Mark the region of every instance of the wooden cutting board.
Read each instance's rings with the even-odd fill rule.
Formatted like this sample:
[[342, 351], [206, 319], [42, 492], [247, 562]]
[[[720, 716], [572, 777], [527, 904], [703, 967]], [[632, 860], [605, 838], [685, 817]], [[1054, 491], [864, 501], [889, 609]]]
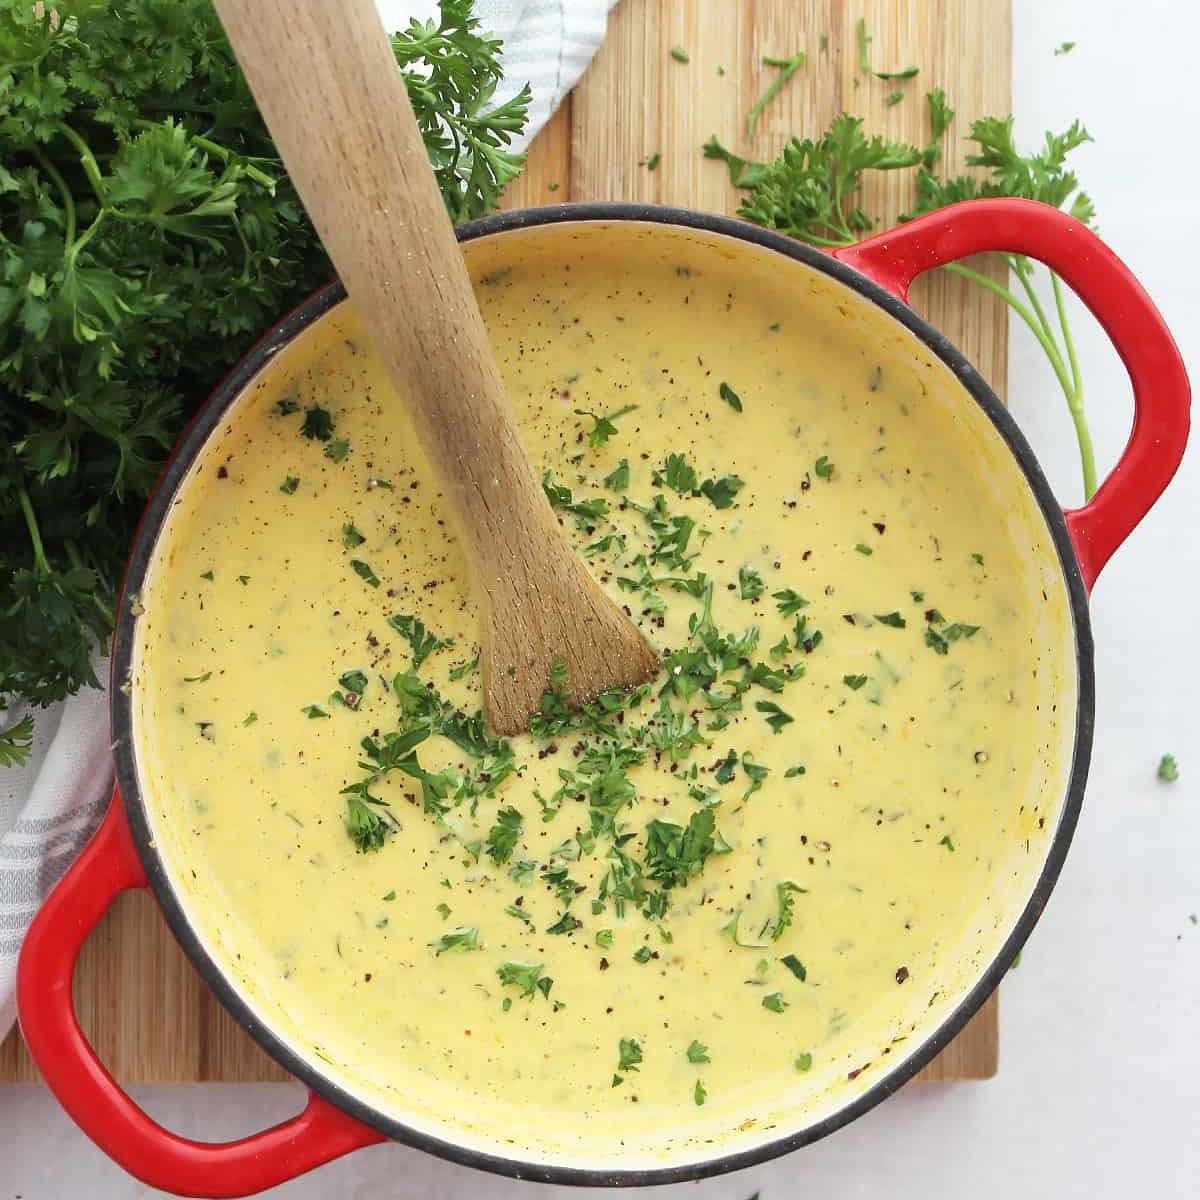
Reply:
[[[610, 19], [608, 37], [579, 86], [533, 144], [525, 173], [509, 191], [509, 206], [601, 199], [661, 202], [732, 214], [738, 202], [723, 165], [703, 159], [699, 147], [712, 134], [749, 157], [773, 156], [789, 135], [819, 135], [842, 109], [866, 118], [867, 129], [919, 144], [927, 140], [926, 90], [941, 85], [958, 114], [949, 148], [950, 167], [961, 166], [961, 140], [972, 118], [1011, 111], [1011, 0], [621, 0]], [[75, 988], [81, 1022], [112, 1072], [122, 1081], [261, 1081], [287, 1078], [214, 1001], [172, 939], [148, 895], [123, 895], [99, 927], [81, 957]], [[961, 348], [1003, 397], [1006, 382], [1007, 322], [1003, 304], [962, 280], [942, 273], [919, 284], [913, 302]], [[926, 1080], [977, 1079], [994, 1075], [998, 1059], [998, 1009], [995, 995], [963, 1032], [920, 1076]], [[745, 134], [745, 115], [775, 73], [760, 63], [763, 56], [788, 56], [805, 49], [809, 61], [765, 111], [752, 139]], [[872, 37], [871, 62], [879, 69], [922, 68], [917, 78], [895, 85], [905, 96], [891, 107], [886, 102], [894, 84], [860, 75], [854, 28], [862, 16]], [[910, 200], [908, 180], [872, 181], [863, 202], [866, 211], [895, 217]], [[0, 1082], [34, 1081], [36, 1072], [15, 1032], [0, 1048]], [[675, 46], [685, 48], [688, 63], [671, 57]], [[656, 170], [639, 164], [660, 153]]]

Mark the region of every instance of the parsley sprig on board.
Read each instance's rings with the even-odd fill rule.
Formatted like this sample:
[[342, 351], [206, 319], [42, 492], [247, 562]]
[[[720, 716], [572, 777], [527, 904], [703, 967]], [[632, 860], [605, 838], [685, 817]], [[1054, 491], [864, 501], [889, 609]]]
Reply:
[[[0, 0], [0, 690], [45, 705], [95, 681], [90, 657], [111, 632], [115, 592], [136, 516], [188, 412], [270, 321], [334, 274], [282, 168], [209, 0], [58, 0], [52, 5]], [[529, 91], [490, 108], [500, 76], [497, 42], [480, 32], [469, 0], [443, 0], [437, 19], [413, 23], [392, 41], [449, 212], [456, 221], [489, 212], [523, 160], [507, 148], [525, 123]], [[21, 760], [26, 738], [6, 735], [4, 762]]]
[[[867, 172], [914, 170], [916, 205], [900, 219], [907, 220], [958, 201], [979, 197], [1011, 196], [1037, 200], [1065, 209], [1087, 227], [1095, 218], [1094, 206], [1066, 162], [1070, 153], [1092, 139], [1078, 120], [1061, 134], [1047, 133], [1042, 147], [1025, 155], [1016, 146], [1012, 117], [988, 117], [972, 122], [967, 136], [976, 148], [966, 159], [969, 171], [952, 177], [939, 173], [943, 141], [955, 117], [943, 91], [937, 88], [926, 95], [931, 126], [929, 141], [921, 147], [866, 134], [862, 119], [842, 112], [820, 137], [790, 139], [776, 160], [758, 163], [736, 155], [713, 137], [703, 147], [705, 155], [726, 162], [733, 185], [746, 191], [737, 213], [746, 219], [822, 247], [845, 246], [870, 232], [879, 222], [859, 204], [860, 189]], [[1067, 401], [1079, 445], [1085, 498], [1090, 499], [1097, 487], [1094, 449], [1084, 410], [1083, 382], [1068, 320], [1062, 281], [1048, 269], [1053, 308], [1046, 304], [1035, 282], [1042, 270], [1023, 254], [1004, 257], [1016, 284], [1010, 288], [971, 267], [956, 263], [943, 268], [979, 284], [1003, 299], [1027, 325], [1045, 353]], [[859, 50], [865, 55], [864, 35], [860, 25]]]

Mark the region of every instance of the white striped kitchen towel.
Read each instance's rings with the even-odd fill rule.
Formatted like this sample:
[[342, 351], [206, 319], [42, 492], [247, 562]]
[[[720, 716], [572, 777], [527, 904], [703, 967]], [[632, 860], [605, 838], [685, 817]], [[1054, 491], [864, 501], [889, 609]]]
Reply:
[[[0, 768], [0, 1040], [7, 1034], [15, 1018], [14, 990], [16, 962], [20, 944], [38, 905], [75, 857], [103, 814], [111, 786], [106, 692], [91, 689], [54, 708], [37, 712], [33, 753], [26, 767]], [[485, 28], [504, 41], [504, 82], [495, 99], [501, 103], [529, 81], [533, 90], [529, 124], [520, 149], [548, 119], [579, 78], [604, 37], [608, 13], [617, 0], [479, 0], [475, 8]], [[405, 27], [412, 16], [424, 20], [436, 15], [436, 0], [375, 0], [388, 30]], [[5, 707], [0, 696], [0, 731], [19, 721], [27, 709], [18, 702]], [[107, 663], [97, 666], [98, 678], [107, 679]]]

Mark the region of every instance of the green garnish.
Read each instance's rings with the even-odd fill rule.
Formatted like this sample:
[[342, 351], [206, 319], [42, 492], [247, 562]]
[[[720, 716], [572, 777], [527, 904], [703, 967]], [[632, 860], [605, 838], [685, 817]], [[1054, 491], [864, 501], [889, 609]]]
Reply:
[[670, 52], [672, 58], [676, 61], [682, 63], [687, 63], [691, 60], [688, 53], [681, 45], [674, 45]]
[[499, 809], [495, 822], [487, 837], [486, 850], [490, 858], [498, 865], [508, 862], [511, 858], [521, 832], [523, 821], [522, 814], [512, 806]]
[[623, 457], [616, 468], [603, 478], [603, 485], [612, 491], [623, 491], [627, 489], [630, 481], [630, 470], [628, 460]]
[[782, 1013], [789, 1006], [787, 1001], [783, 997], [782, 993], [776, 992], [764, 996], [762, 999], [762, 1006], [767, 1009], [776, 1013]]
[[702, 1106], [705, 1102], [707, 1095], [706, 1091], [701, 1080], [697, 1078], [694, 1089], [694, 1101], [697, 1106]]
[[807, 1072], [811, 1069], [813, 1058], [811, 1052], [805, 1052], [796, 1057], [794, 1064], [797, 1070], [801, 1072]]
[[707, 1046], [697, 1040], [693, 1040], [687, 1048], [686, 1053], [687, 1060], [693, 1064], [702, 1064], [711, 1062]]
[[187, 683], [200, 682], [205, 682], [211, 678], [213, 672], [209, 670], [201, 674], [193, 676], [187, 676], [183, 677], [183, 681]]
[[505, 913], [518, 919], [528, 925], [532, 925], [532, 917], [524, 908], [514, 904], [510, 904], [505, 907]]
[[477, 649], [475, 655], [470, 659], [451, 668], [448, 673], [451, 680], [458, 681], [478, 670], [481, 656], [481, 650]]
[[781, 961], [796, 978], [803, 983], [806, 979], [806, 969], [803, 963], [792, 954], [789, 954], [782, 957]]
[[300, 431], [301, 435], [307, 438], [327, 442], [331, 439], [333, 430], [333, 421], [330, 413], [318, 404], [306, 407], [304, 420]]
[[777, 941], [788, 927], [792, 925], [794, 918], [794, 897], [798, 894], [807, 894], [807, 890], [790, 880], [786, 880], [776, 884], [776, 895], [777, 911], [775, 917], [767, 920], [760, 930], [759, 936], [769, 936], [773, 941]]
[[843, 676], [843, 683], [852, 690], [859, 690], [864, 686], [868, 678], [866, 675], [858, 674], [848, 674]]
[[772, 701], [764, 701], [755, 702], [756, 711], [764, 713], [768, 724], [775, 734], [779, 734], [785, 726], [793, 722], [794, 718]]
[[855, 545], [854, 549], [859, 553], [865, 556], [871, 556], [873, 553], [873, 549], [865, 543], [860, 542]]
[[336, 463], [341, 463], [346, 457], [350, 448], [349, 441], [339, 439], [329, 441], [324, 448], [324, 455]]
[[636, 410], [637, 405], [627, 405], [609, 414], [598, 414], [585, 410], [578, 409], [574, 410], [576, 415], [589, 417], [593, 423], [593, 427], [587, 432], [587, 442], [589, 446], [596, 448], [603, 446], [617, 431], [616, 420], [623, 416]]
[[808, 606], [808, 600], [792, 589], [788, 588], [772, 593], [772, 597], [777, 603], [777, 607], [780, 613], [785, 616], [791, 616]]
[[314, 704], [310, 704], [303, 707], [301, 711], [310, 719], [315, 719], [328, 718], [330, 714], [318, 705]]
[[806, 767], [802, 764], [794, 764], [786, 769], [784, 773], [784, 778], [790, 778], [806, 774]]
[[642, 945], [632, 956], [635, 962], [640, 964], [644, 964], [650, 960], [655, 954], [648, 945]]
[[740, 595], [742, 599], [752, 600], [760, 597], [765, 589], [760, 575], [753, 568], [744, 567], [739, 569], [738, 580]]
[[680, 495], [691, 495], [698, 489], [698, 475], [694, 468], [689, 465], [685, 456], [677, 453], [670, 453], [667, 458], [662, 470], [653, 472], [652, 480], [657, 487], [664, 484]]
[[427, 630], [425, 625], [420, 619], [404, 614], [395, 614], [388, 619], [388, 623], [409, 642], [412, 656], [412, 671], [417, 671], [426, 659], [437, 650], [452, 645], [451, 639], [441, 639]]
[[902, 629], [906, 627], [906, 620], [898, 611], [894, 611], [886, 614], [875, 614], [875, 620], [881, 624], [892, 627]]
[[1054, 49], [1054, 56], [1062, 56], [1071, 52], [1078, 44], [1074, 41], [1064, 41]]
[[557, 921], [546, 929], [545, 933], [557, 935], [569, 934], [582, 925], [581, 921], [568, 911], [564, 911]]
[[818, 477], [826, 480], [830, 480], [834, 472], [834, 465], [826, 456], [822, 455], [816, 461], [814, 465], [814, 472]]
[[722, 381], [719, 386], [719, 392], [720, 398], [730, 405], [735, 411], [739, 413], [743, 411], [743, 405], [740, 397], [730, 386], [727, 382]]
[[10, 728], [0, 733], [0, 767], [6, 767], [23, 765], [28, 759], [32, 747], [34, 724], [32, 715], [26, 715]]
[[364, 692], [368, 682], [368, 678], [364, 672], [358, 669], [342, 673], [338, 681], [340, 686], [347, 691], [359, 695]]
[[636, 1038], [621, 1038], [619, 1042], [619, 1061], [617, 1070], [624, 1072], [638, 1070], [643, 1060], [643, 1051], [640, 1039]]
[[638, 164], [645, 166], [648, 171], [654, 171], [660, 163], [662, 155], [660, 151], [655, 151]]
[[[439, 913], [443, 920], [446, 920], [451, 914], [451, 907], [443, 901], [435, 906], [435, 910]], [[394, 897], [394, 892], [390, 894]]]
[[352, 522], [348, 522], [342, 525], [342, 544], [345, 549], [353, 549], [362, 544], [365, 540]]
[[945, 835], [940, 839], [938, 844], [946, 847], [951, 852], [955, 852], [955, 845], [950, 835]]
[[381, 582], [370, 566], [364, 561], [356, 559], [350, 559], [350, 565], [354, 572], [370, 586], [374, 588], [379, 588]]
[[1161, 757], [1157, 770], [1157, 775], [1160, 780], [1174, 783], [1179, 777], [1179, 770], [1177, 761], [1174, 755], [1168, 753]]
[[279, 486], [279, 491], [285, 494], [291, 494], [295, 493], [299, 485], [300, 481], [299, 477], [293, 476], [287, 476]]
[[596, 945], [604, 950], [612, 947], [614, 940], [614, 935], [612, 929], [602, 929], [597, 932], [595, 939]]
[[241, 723], [244, 726], [249, 726], [257, 722], [258, 718], [258, 714], [254, 711], [250, 711], [243, 719]]
[[497, 974], [502, 985], [520, 986], [522, 998], [531, 998], [536, 992], [540, 992], [547, 999], [554, 980], [542, 974], [542, 964], [515, 962], [509, 961], [502, 964], [497, 969]]
[[294, 398], [289, 396], [278, 400], [274, 406], [276, 413], [282, 416], [290, 415], [300, 411], [300, 406]]
[[722, 510], [730, 507], [733, 503], [736, 496], [744, 486], [744, 481], [733, 474], [716, 479], [707, 479], [700, 486], [700, 493], [710, 501], [715, 508]]
[[708, 857], [714, 850], [715, 816], [712, 808], [703, 808], [691, 814], [686, 827], [670, 822], [654, 819], [647, 824], [645, 848], [647, 875], [667, 887], [683, 887], [692, 876], [701, 872]]
[[452, 950], [469, 951], [478, 949], [478, 926], [460, 926], [446, 931], [430, 944], [433, 948], [436, 956]]

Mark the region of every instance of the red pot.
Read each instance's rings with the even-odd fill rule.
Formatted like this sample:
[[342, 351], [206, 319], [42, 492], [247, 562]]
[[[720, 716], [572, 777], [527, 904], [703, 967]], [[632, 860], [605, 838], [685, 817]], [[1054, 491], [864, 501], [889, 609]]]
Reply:
[[[627, 220], [687, 227], [760, 245], [833, 277], [883, 310], [923, 341], [955, 374], [1007, 442], [1042, 512], [1059, 558], [1073, 610], [1079, 692], [1072, 773], [1058, 826], [1035, 885], [1003, 945], [947, 1018], [912, 1054], [829, 1117], [772, 1132], [749, 1150], [667, 1167], [610, 1171], [491, 1155], [424, 1134], [369, 1106], [290, 1051], [256, 1016], [200, 944], [159, 860], [140, 801], [130, 741], [130, 707], [120, 686], [110, 690], [119, 789], [100, 830], [45, 903], [28, 935], [18, 970], [18, 1004], [23, 1035], [49, 1086], [85, 1132], [126, 1169], [153, 1186], [187, 1195], [238, 1196], [273, 1186], [358, 1147], [393, 1138], [465, 1163], [521, 1177], [577, 1184], [645, 1185], [689, 1179], [744, 1167], [811, 1142], [854, 1118], [898, 1088], [948, 1043], [993, 990], [1037, 920], [1057, 877], [1079, 813], [1093, 730], [1092, 651], [1085, 596], [1108, 559], [1159, 496], [1180, 463], [1188, 431], [1189, 386], [1180, 355], [1158, 311], [1125, 266], [1095, 235], [1058, 209], [1019, 200], [987, 200], [958, 204], [829, 255], [754, 226], [693, 212], [631, 205], [557, 206], [498, 215], [460, 228], [463, 241], [554, 222]], [[120, 891], [151, 887], [182, 945], [219, 997], [259, 1042], [312, 1089], [307, 1108], [296, 1118], [236, 1142], [205, 1144], [175, 1136], [148, 1117], [109, 1075], [82, 1034], [72, 1007], [72, 979], [79, 948]], [[924, 271], [985, 250], [1025, 254], [1047, 264], [1080, 295], [1112, 339], [1131, 376], [1135, 405], [1133, 432], [1117, 466], [1088, 505], [1063, 513], [1058, 509], [1032, 454], [1004, 408], [964, 357], [906, 307], [909, 284]], [[345, 295], [336, 285], [310, 299], [266, 336], [216, 391], [180, 440], [135, 539], [126, 586], [136, 593], [172, 497], [217, 418], [269, 358]], [[131, 656], [133, 619], [122, 602], [114, 649], [113, 680], [124, 680]]]

